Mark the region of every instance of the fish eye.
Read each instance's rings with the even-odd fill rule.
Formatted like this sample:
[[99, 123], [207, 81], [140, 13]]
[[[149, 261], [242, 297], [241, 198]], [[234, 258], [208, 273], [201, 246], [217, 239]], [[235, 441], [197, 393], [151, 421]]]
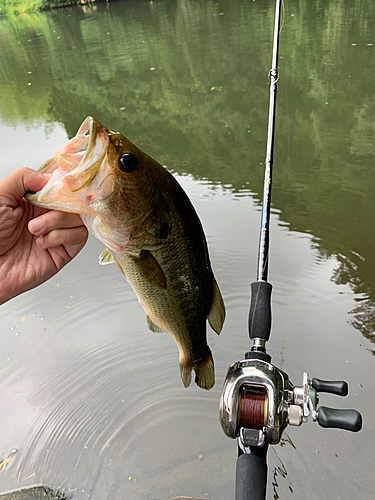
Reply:
[[134, 171], [137, 168], [138, 164], [138, 160], [133, 154], [129, 153], [124, 153], [126, 154], [121, 155], [118, 161], [120, 169], [124, 172], [126, 173], [130, 173]]

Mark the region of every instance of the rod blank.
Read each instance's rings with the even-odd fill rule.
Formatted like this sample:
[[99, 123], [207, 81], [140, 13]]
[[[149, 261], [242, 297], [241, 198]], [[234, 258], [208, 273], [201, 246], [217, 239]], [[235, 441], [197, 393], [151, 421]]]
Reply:
[[272, 67], [269, 73], [270, 83], [270, 98], [268, 123], [267, 142], [265, 167], [261, 226], [259, 246], [258, 261], [257, 281], [267, 281], [268, 273], [269, 237], [270, 208], [270, 204], [272, 177], [273, 155], [274, 136], [275, 114], [278, 75], [278, 54], [279, 38], [280, 16], [280, 4], [281, 0], [276, 0], [276, 6], [272, 63]]

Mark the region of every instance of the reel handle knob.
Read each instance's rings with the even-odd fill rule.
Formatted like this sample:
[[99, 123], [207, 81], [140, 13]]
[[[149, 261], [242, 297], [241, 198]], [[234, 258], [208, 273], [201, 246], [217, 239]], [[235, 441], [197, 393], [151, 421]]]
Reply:
[[338, 395], [343, 397], [348, 395], [348, 384], [344, 381], [329, 381], [313, 378], [311, 382], [313, 387], [317, 393], [321, 392], [333, 394]]
[[358, 432], [362, 427], [362, 418], [361, 414], [357, 411], [352, 409], [335, 409], [323, 406], [320, 406], [317, 412], [317, 418], [319, 425], [325, 428], [337, 428], [346, 430], [354, 432]]

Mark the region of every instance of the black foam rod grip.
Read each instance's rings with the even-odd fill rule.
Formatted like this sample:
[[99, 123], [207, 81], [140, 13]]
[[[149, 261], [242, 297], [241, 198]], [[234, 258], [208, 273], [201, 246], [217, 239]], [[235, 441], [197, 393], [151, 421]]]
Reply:
[[267, 464], [266, 459], [259, 456], [253, 453], [248, 454], [243, 454], [239, 456], [237, 460], [236, 477], [236, 483], [235, 500], [264, 500], [266, 497], [267, 475]]
[[330, 393], [341, 396], [347, 396], [348, 392], [348, 384], [344, 381], [329, 381], [313, 378], [312, 383], [313, 388], [318, 392]]
[[259, 281], [251, 284], [251, 301], [249, 317], [249, 335], [251, 339], [256, 338], [260, 338], [268, 341], [270, 336], [271, 326], [271, 300], [272, 286], [270, 283], [263, 281]]
[[354, 432], [358, 432], [362, 427], [362, 418], [361, 414], [357, 411], [352, 409], [334, 409], [327, 407], [321, 406], [318, 410], [318, 422], [320, 426], [327, 428], [337, 428], [346, 430]]

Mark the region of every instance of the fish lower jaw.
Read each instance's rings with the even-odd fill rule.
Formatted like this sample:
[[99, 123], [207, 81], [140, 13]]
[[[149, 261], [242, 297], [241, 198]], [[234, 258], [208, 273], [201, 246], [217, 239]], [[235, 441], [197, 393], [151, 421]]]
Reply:
[[[97, 215], [86, 202], [85, 198], [79, 195], [66, 192], [63, 185], [59, 186], [55, 184], [46, 189], [44, 188], [39, 192], [24, 196], [30, 203], [43, 208], [65, 212], [74, 213], [81, 215], [87, 214], [88, 216]], [[57, 182], [61, 184], [61, 181]]]

